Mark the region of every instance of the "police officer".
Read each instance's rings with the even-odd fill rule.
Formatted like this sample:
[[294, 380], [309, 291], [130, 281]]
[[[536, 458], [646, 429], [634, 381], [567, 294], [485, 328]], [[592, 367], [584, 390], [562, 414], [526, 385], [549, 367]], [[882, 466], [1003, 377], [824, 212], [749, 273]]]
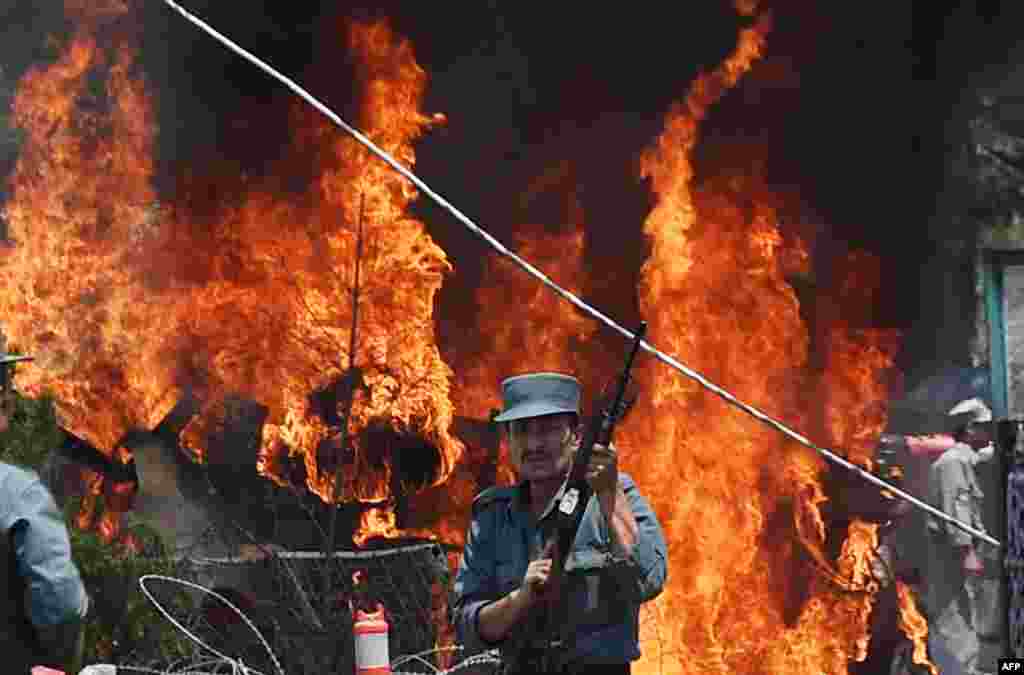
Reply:
[[[2, 671], [14, 675], [28, 675], [33, 666], [42, 665], [69, 670], [76, 667], [81, 654], [82, 622], [88, 608], [89, 601], [78, 570], [71, 557], [70, 542], [64, 519], [51, 494], [35, 473], [0, 461], [0, 558], [0, 585], [4, 586], [6, 602], [0, 603], [0, 651], [3, 659]], [[8, 429], [14, 401], [8, 378], [10, 365], [27, 357], [0, 353], [0, 367], [3, 373], [2, 397], [0, 401], [0, 433]]]
[[[979, 662], [979, 632], [986, 633], [980, 623], [984, 605], [990, 604], [987, 596], [996, 592], [998, 583], [985, 584], [985, 543], [944, 521], [930, 515], [928, 521], [927, 604], [929, 619], [929, 643], [933, 651], [952, 655], [960, 672], [970, 674], [989, 671], [989, 667]], [[991, 411], [980, 399], [970, 399], [955, 406], [948, 414], [965, 420], [953, 432], [956, 443], [942, 454], [929, 468], [929, 500], [931, 505], [978, 530], [984, 531], [983, 512], [983, 494], [975, 469], [976, 465], [992, 456]]]
[[[521, 481], [515, 486], [491, 488], [478, 495], [454, 587], [452, 604], [457, 633], [470, 653], [493, 647], [507, 648], [511, 634], [522, 630], [532, 611], [552, 589], [548, 584], [552, 560], [535, 558], [543, 543], [543, 527], [559, 498], [581, 438], [578, 426], [580, 386], [576, 378], [556, 373], [535, 373], [508, 378], [503, 383], [504, 410], [496, 419], [506, 431], [511, 461]], [[630, 476], [619, 471], [616, 448], [595, 445], [586, 478], [594, 491], [566, 563], [565, 587], [559, 591], [561, 613], [551, 624], [560, 627], [559, 663], [555, 672], [629, 673], [631, 661], [639, 658], [638, 619], [640, 605], [661, 593], [667, 576], [667, 547], [658, 519]]]

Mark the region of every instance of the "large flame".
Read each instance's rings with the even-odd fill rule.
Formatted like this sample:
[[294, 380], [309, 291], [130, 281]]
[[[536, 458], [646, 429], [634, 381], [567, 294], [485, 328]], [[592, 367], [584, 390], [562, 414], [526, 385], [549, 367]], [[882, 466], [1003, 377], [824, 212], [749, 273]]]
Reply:
[[[501, 391], [496, 385], [496, 377], [507, 377], [527, 371], [586, 372], [586, 363], [578, 348], [590, 338], [596, 327], [593, 321], [572, 310], [559, 297], [543, 286], [527, 279], [522, 271], [504, 258], [494, 258], [477, 295], [478, 315], [477, 327], [486, 343], [482, 348], [488, 355], [487, 360], [469, 364], [459, 375], [460, 387], [458, 399], [461, 411], [471, 416], [486, 418], [491, 410], [501, 408]], [[562, 286], [578, 295], [588, 276], [583, 260], [583, 221], [568, 224], [572, 229], [558, 233], [548, 233], [537, 227], [523, 227], [517, 233], [517, 252]], [[518, 308], [515, 317], [491, 309], [505, 306]]]
[[[849, 660], [863, 658], [873, 593], [868, 565], [877, 537], [874, 526], [854, 522], [833, 570], [808, 569], [805, 554], [787, 542], [802, 541], [821, 564], [829, 565], [822, 551], [827, 533], [818, 507], [825, 499], [821, 484], [821, 460], [658, 364], [648, 363], [642, 371], [645, 405], [623, 429], [623, 443], [637, 449], [624, 455], [626, 464], [646, 488], [668, 533], [672, 565], [669, 587], [647, 612], [641, 672], [717, 673], [846, 673]], [[652, 251], [644, 267], [639, 302], [650, 322], [652, 341], [764, 411], [806, 428], [819, 415], [835, 441], [856, 441], [851, 456], [862, 460], [868, 439], [884, 425], [876, 405], [869, 410], [809, 409], [801, 390], [814, 384], [807, 373], [809, 340], [796, 297], [786, 279], [786, 261], [795, 259], [757, 176], [736, 176], [694, 187], [690, 155], [698, 140], [699, 124], [710, 108], [757, 61], [770, 24], [763, 14], [754, 26], [742, 31], [736, 51], [716, 70], [697, 79], [685, 101], [669, 113], [663, 133], [642, 159], [642, 169], [658, 199], [644, 226]], [[840, 327], [827, 347], [831, 358], [820, 386], [835, 399], [882, 400], [886, 393], [874, 385], [890, 361], [864, 363], [851, 378], [832, 378], [830, 374], [850, 367]]]
[[[846, 673], [849, 661], [864, 658], [875, 586], [869, 564], [878, 539], [875, 525], [854, 521], [834, 557], [828, 554], [828, 527], [820, 508], [826, 501], [822, 459], [727, 405], [661, 364], [648, 361], [640, 367], [643, 398], [619, 432], [624, 468], [634, 475], [658, 511], [670, 542], [669, 584], [661, 599], [644, 607], [641, 634], [643, 657], [633, 668], [637, 673]], [[809, 274], [809, 250], [797, 234], [782, 232], [773, 204], [778, 201], [758, 174], [729, 174], [695, 187], [690, 157], [707, 110], [759, 59], [770, 24], [764, 15], [742, 33], [735, 53], [719, 69], [695, 81], [691, 94], [668, 115], [663, 132], [641, 162], [658, 200], [644, 227], [652, 249], [643, 271], [640, 304], [651, 325], [651, 340], [748, 401], [797, 426], [813, 428], [856, 461], [866, 465], [874, 438], [884, 425], [885, 373], [892, 366], [893, 336], [869, 329], [870, 322], [842, 321], [846, 312], [821, 317], [822, 335], [810, 336], [788, 277]], [[521, 371], [547, 369], [574, 372], [589, 385], [610, 373], [587, 358], [587, 342], [594, 335], [571, 309], [504, 261], [494, 261], [478, 294], [477, 324], [488, 360], [468, 362], [459, 371], [459, 410], [479, 418], [501, 403], [497, 386], [501, 378]], [[535, 226], [516, 230], [517, 249], [562, 285], [579, 294], [588, 279], [576, 242], [585, 224], [579, 219], [576, 230], [556, 235]], [[879, 271], [871, 259], [854, 255], [832, 299], [838, 308], [870, 301]], [[811, 367], [809, 349], [814, 336], [824, 357], [820, 370]], [[739, 9], [753, 13], [757, 3], [741, 3]], [[514, 479], [506, 468], [501, 483]], [[850, 292], [860, 282], [866, 291]]]
[[[432, 482], [445, 482], [463, 448], [450, 432], [449, 372], [434, 341], [433, 300], [449, 267], [445, 254], [406, 211], [417, 195], [407, 182], [306, 108], [295, 106], [295, 144], [263, 178], [238, 185], [238, 175], [187, 175], [172, 201], [158, 205], [152, 183], [155, 122], [144, 81], [136, 75], [131, 16], [119, 5], [89, 7], [69, 2], [80, 28], [55, 64], [33, 68], [22, 80], [15, 103], [15, 121], [27, 133], [6, 209], [12, 241], [0, 272], [5, 286], [0, 302], [10, 340], [39, 357], [21, 371], [19, 385], [27, 391], [54, 390], [63, 426], [105, 451], [113, 452], [129, 430], [154, 428], [180, 399], [193, 397], [203, 409], [182, 432], [182, 444], [200, 458], [210, 451], [207, 441], [223, 418], [221, 402], [230, 394], [250, 398], [269, 408], [259, 465], [271, 478], [286, 453], [304, 462], [308, 487], [324, 499], [381, 503], [389, 499], [391, 460], [382, 449], [368, 447], [361, 432], [374, 423], [425, 439], [439, 450], [440, 463]], [[352, 24], [341, 34], [357, 67], [358, 123], [377, 144], [409, 165], [416, 161], [412, 143], [436, 120], [418, 112], [427, 79], [408, 42], [395, 36], [386, 23]], [[295, 195], [296, 164], [310, 160], [308, 147], [319, 148], [309, 187]], [[315, 392], [333, 392], [342, 402], [327, 410]], [[342, 428], [346, 396], [353, 397], [347, 430]], [[368, 517], [364, 523], [386, 529], [387, 518]], [[361, 293], [352, 297], [358, 255]], [[210, 194], [239, 195], [208, 204]], [[343, 484], [333, 485], [338, 464]]]
[[[142, 82], [130, 76], [136, 56], [133, 46], [121, 41], [111, 48], [99, 47], [96, 23], [82, 22], [58, 61], [50, 66], [34, 68], [22, 78], [13, 106], [14, 122], [27, 133], [12, 180], [12, 195], [6, 206], [10, 245], [0, 273], [4, 289], [0, 302], [9, 341], [35, 353], [38, 360], [19, 369], [19, 386], [33, 394], [47, 387], [56, 394], [64, 426], [99, 446], [111, 450], [127, 428], [154, 426], [174, 402], [165, 395], [172, 386], [166, 368], [159, 367], [159, 329], [168, 327], [156, 298], [148, 297], [135, 272], [153, 232], [152, 145], [156, 125]], [[96, 87], [89, 75], [98, 70], [108, 75], [103, 90]]]
[[[476, 321], [472, 335], [475, 343], [473, 353], [481, 356], [461, 356], [454, 397], [461, 415], [482, 420], [501, 407], [500, 382], [503, 378], [529, 371], [548, 371], [578, 374], [586, 385], [592, 371], [583, 348], [594, 335], [596, 324], [568, 306], [548, 289], [534, 282], [507, 259], [496, 257], [490, 260], [476, 294]], [[584, 215], [575, 194], [570, 194], [568, 204], [569, 220], [557, 232], [535, 225], [521, 226], [516, 233], [516, 250], [555, 282], [576, 294], [580, 293], [589, 278], [584, 258]], [[475, 472], [481, 463], [495, 460], [478, 452], [459, 468], [445, 487], [445, 506], [441, 506], [434, 526], [446, 540], [462, 545], [472, 498], [478, 486]], [[506, 485], [516, 481], [507, 453], [507, 448], [503, 443], [497, 460], [496, 483]], [[507, 308], [515, 308], [514, 316], [508, 313]]]
[[[481, 421], [500, 403], [498, 381], [517, 372], [542, 369], [575, 372], [590, 389], [610, 372], [589, 355], [597, 326], [503, 260], [493, 260], [477, 293], [478, 355], [453, 376], [434, 341], [433, 306], [449, 260], [408, 210], [417, 193], [406, 182], [303, 106], [293, 109], [293, 146], [257, 180], [214, 171], [184, 177], [176, 194], [157, 196], [153, 188], [155, 119], [144, 81], [138, 77], [126, 5], [66, 2], [79, 27], [56, 63], [31, 69], [21, 83], [13, 112], [26, 136], [6, 210], [11, 240], [0, 267], [0, 310], [11, 342], [39, 357], [20, 371], [19, 386], [30, 392], [53, 389], [65, 427], [112, 454], [131, 429], [153, 429], [181, 399], [194, 398], [202, 410], [182, 431], [181, 442], [201, 458], [219, 450], [213, 441], [230, 395], [256, 400], [270, 412], [257, 462], [260, 472], [285, 484], [286, 458], [299, 460], [309, 489], [324, 498], [367, 503], [357, 544], [371, 536], [430, 535], [461, 543], [481, 453], [466, 453], [453, 431], [455, 413]], [[643, 609], [641, 673], [845, 673], [850, 660], [863, 657], [874, 590], [868, 564], [878, 537], [875, 526], [854, 520], [836, 546], [821, 507], [827, 502], [822, 458], [739, 411], [653, 359], [641, 359], [637, 370], [644, 397], [618, 432], [624, 461], [659, 514], [669, 540], [671, 565], [666, 593]], [[832, 283], [834, 313], [822, 312], [811, 335], [788, 277], [810, 267], [807, 244], [780, 224], [776, 197], [756, 170], [720, 172], [697, 184], [691, 158], [708, 111], [759, 61], [771, 28], [766, 13], [741, 32], [736, 50], [719, 68], [696, 79], [688, 96], [667, 114], [662, 132], [640, 161], [656, 201], [642, 228], [651, 249], [640, 278], [639, 309], [650, 323], [650, 340], [742, 398], [799, 429], [810, 429], [863, 466], [884, 423], [885, 371], [891, 368], [896, 336], [872, 329], [870, 318], [847, 310], [871, 304], [877, 293], [878, 262], [860, 254], [848, 258]], [[408, 43], [378, 23], [348, 25], [342, 34], [358, 68], [359, 127], [408, 166], [415, 162], [414, 143], [435, 120], [418, 111], [427, 81]], [[441, 461], [432, 484], [414, 498], [422, 527], [401, 531], [392, 508], [390, 449], [369, 444], [365, 431], [376, 424], [423, 439], [437, 448]], [[517, 248], [556, 281], [579, 295], [588, 283], [583, 210], [571, 194], [569, 222], [557, 230], [533, 224], [516, 230]], [[94, 476], [79, 523], [110, 533], [117, 519], [93, 513], [100, 486]], [[738, 12], [755, 15], [756, 0], [736, 0]], [[498, 482], [515, 479], [503, 455]], [[909, 632], [921, 639], [913, 613], [904, 613]], [[295, 174], [313, 178], [296, 188]], [[354, 298], [358, 259], [361, 289]]]

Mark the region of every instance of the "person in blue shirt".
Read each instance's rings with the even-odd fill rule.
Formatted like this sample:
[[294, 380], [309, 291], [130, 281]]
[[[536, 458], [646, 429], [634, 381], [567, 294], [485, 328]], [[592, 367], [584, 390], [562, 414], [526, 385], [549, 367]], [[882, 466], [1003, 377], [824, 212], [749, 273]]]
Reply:
[[[50, 492], [35, 473], [8, 463], [0, 462], [0, 555], [0, 583], [6, 592], [7, 601], [0, 606], [0, 648], [4, 661], [3, 672], [15, 675], [28, 675], [33, 666], [42, 665], [68, 670], [76, 667], [81, 654], [82, 622], [89, 607], [89, 600], [78, 569], [72, 559], [69, 536], [64, 518]], [[4, 372], [4, 385], [0, 391], [0, 433], [9, 428], [13, 399], [6, 370], [13, 363], [26, 358], [10, 355], [0, 355], [0, 367]]]
[[[472, 517], [453, 590], [453, 618], [459, 640], [469, 652], [508, 647], [513, 634], [524, 629], [532, 610], [552, 591], [548, 584], [552, 561], [537, 556], [543, 545], [542, 528], [559, 499], [581, 436], [579, 421], [580, 384], [574, 377], [556, 373], [534, 373], [506, 379], [503, 383], [504, 412], [494, 419], [504, 425], [512, 462], [520, 480], [516, 486], [489, 488], [475, 498]], [[639, 606], [661, 594], [667, 577], [667, 547], [659, 521], [632, 478], [619, 470], [616, 447], [595, 445], [586, 478], [594, 491], [566, 563], [565, 586], [558, 590], [560, 615], [553, 622], [559, 630], [549, 638], [559, 642], [557, 673], [630, 673], [630, 663], [640, 657], [638, 634]]]

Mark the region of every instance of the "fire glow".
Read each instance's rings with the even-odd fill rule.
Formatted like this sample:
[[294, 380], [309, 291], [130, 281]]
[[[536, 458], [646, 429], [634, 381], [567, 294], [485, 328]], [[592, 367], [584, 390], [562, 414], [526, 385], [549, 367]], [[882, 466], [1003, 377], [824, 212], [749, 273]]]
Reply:
[[[153, 150], [158, 128], [147, 84], [136, 73], [131, 13], [118, 5], [94, 13], [68, 2], [79, 28], [55, 63], [30, 70], [19, 86], [14, 119], [27, 135], [6, 206], [12, 241], [0, 265], [4, 327], [12, 342], [39, 357], [19, 373], [19, 386], [28, 392], [54, 391], [64, 427], [111, 454], [132, 429], [152, 429], [187, 395], [203, 404], [179, 440], [199, 458], [217, 450], [206, 443], [225, 397], [242, 394], [269, 409], [257, 465], [261, 474], [284, 484], [283, 459], [301, 459], [308, 489], [323, 498], [368, 504], [357, 539], [401, 536], [390, 504], [391, 466], [379, 448], [363, 446], [360, 433], [374, 423], [417, 434], [438, 448], [441, 462], [433, 481], [433, 525], [415, 532], [460, 544], [474, 487], [462, 443], [451, 431], [455, 414], [483, 420], [499, 404], [497, 383], [510, 373], [543, 369], [575, 372], [590, 386], [603, 375], [576, 347], [593, 339], [597, 327], [525, 276], [495, 258], [476, 294], [481, 305], [502, 308], [466, 321], [466, 329], [494, 348], [487, 357], [456, 373], [443, 361], [434, 334], [434, 300], [453, 264], [408, 209], [418, 195], [405, 181], [307, 108], [293, 104], [293, 147], [263, 179], [198, 175], [170, 202], [155, 192]], [[827, 556], [822, 459], [648, 359], [639, 367], [643, 398], [620, 430], [623, 461], [659, 514], [670, 543], [669, 587], [643, 612], [641, 673], [846, 673], [848, 661], [863, 657], [873, 593], [867, 564], [878, 537], [873, 525], [854, 521], [834, 563]], [[663, 132], [642, 155], [640, 178], [649, 180], [656, 202], [641, 228], [652, 248], [640, 274], [639, 308], [651, 324], [650, 341], [774, 416], [813, 430], [865, 466], [884, 422], [885, 372], [891, 368], [897, 339], [845, 310], [871, 303], [878, 291], [878, 267], [870, 256], [852, 254], [834, 279], [836, 315], [825, 315], [812, 336], [787, 276], [808, 271], [808, 243], [779, 224], [776, 197], [756, 172], [723, 174], [696, 184], [691, 159], [703, 118], [762, 57], [771, 21], [764, 13], [741, 33], [735, 51], [719, 68], [696, 79], [686, 97], [666, 115]], [[409, 43], [383, 23], [354, 23], [335, 29], [358, 65], [359, 128], [407, 166], [415, 163], [414, 142], [443, 118], [419, 111], [428, 80]], [[526, 224], [517, 231], [517, 250], [574, 293], [586, 284], [585, 211], [574, 207], [567, 231], [556, 235]], [[338, 422], [313, 408], [311, 394], [342, 382], [352, 362], [359, 369], [347, 434], [355, 448], [344, 456]], [[299, 196], [285, 188], [291, 160], [308, 147], [318, 147], [315, 181]], [[357, 239], [363, 231], [358, 341], [350, 354]], [[195, 204], [210, 187], [230, 186], [240, 198], [204, 211]], [[824, 348], [824, 368], [809, 367], [812, 339]], [[89, 88], [95, 73], [106, 75], [103, 93]], [[117, 530], [115, 513], [103, 516], [108, 537]], [[504, 456], [498, 481], [512, 479]], [[743, 2], [737, 8], [754, 16], [757, 3]], [[339, 462], [342, 485], [332, 484]]]
[[[310, 393], [331, 386], [344, 376], [352, 355], [360, 375], [348, 427], [355, 452], [337, 492], [344, 501], [382, 502], [388, 497], [389, 469], [372, 463], [356, 432], [373, 422], [421, 434], [442, 451], [436, 482], [443, 482], [463, 449], [449, 432], [453, 411], [448, 394], [450, 372], [433, 341], [433, 299], [450, 264], [419, 223], [406, 213], [416, 194], [387, 168], [300, 106], [295, 107], [296, 144], [316, 143], [324, 147], [320, 172], [309, 193], [296, 199], [274, 183], [288, 174], [287, 157], [265, 185], [247, 185], [241, 202], [219, 207], [214, 222], [191, 222], [188, 204], [159, 204], [150, 186], [155, 125], [144, 82], [126, 78], [136, 53], [128, 44], [98, 48], [91, 23], [83, 23], [57, 64], [33, 70], [24, 79], [15, 104], [16, 121], [29, 135], [15, 173], [7, 212], [14, 241], [2, 270], [10, 292], [1, 300], [11, 341], [39, 354], [38, 367], [24, 369], [19, 384], [27, 391], [54, 390], [64, 427], [109, 453], [130, 429], [153, 429], [181, 396], [194, 396], [206, 406], [182, 432], [181, 443], [201, 459], [208, 449], [203, 442], [226, 394], [242, 394], [270, 408], [258, 466], [272, 479], [274, 462], [287, 453], [305, 463], [308, 489], [329, 500], [335, 474], [318, 466], [322, 460], [344, 461], [335, 445], [341, 430], [311, 409]], [[439, 117], [426, 117], [416, 110], [427, 80], [408, 45], [383, 24], [355, 25], [341, 36], [363, 66], [361, 124], [378, 144], [410, 164], [415, 160], [411, 142]], [[354, 310], [351, 295], [358, 225], [364, 228], [363, 284], [356, 354], [348, 354]], [[111, 111], [101, 116], [84, 108], [89, 75], [96, 70], [110, 74], [103, 97]], [[164, 281], [155, 288], [144, 279], [156, 274]], [[367, 518], [385, 530], [387, 519]], [[116, 20], [103, 29], [118, 35]]]

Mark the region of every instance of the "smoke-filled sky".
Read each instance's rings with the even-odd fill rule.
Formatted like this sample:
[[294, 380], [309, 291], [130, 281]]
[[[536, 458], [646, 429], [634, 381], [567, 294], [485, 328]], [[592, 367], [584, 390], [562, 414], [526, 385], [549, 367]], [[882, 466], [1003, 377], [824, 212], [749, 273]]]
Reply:
[[[420, 141], [417, 172], [479, 222], [504, 237], [522, 222], [556, 223], [563, 218], [564, 200], [545, 201], [543, 184], [572, 184], [586, 212], [596, 262], [644, 256], [642, 237], [622, 236], [623, 222], [634, 233], [650, 205], [650, 196], [636, 177], [638, 152], [659, 132], [664, 114], [701, 69], [713, 69], [734, 46], [742, 22], [729, 2], [643, 3], [542, 3], [495, 0], [453, 4], [391, 1], [364, 4], [299, 0], [235, 3], [189, 0], [183, 4], [247, 47], [305, 84], [344, 115], [351, 112], [351, 71], [340, 38], [344, 16], [390, 16], [397, 31], [410, 37], [430, 80], [425, 109], [445, 113], [449, 124]], [[897, 288], [890, 307], [878, 308], [883, 321], [899, 324], [904, 308], [917, 303], [916, 275], [906, 273], [927, 255], [929, 226], [942, 184], [943, 158], [954, 141], [947, 128], [970, 74], [1005, 57], [1015, 24], [1005, 3], [898, 2], [874, 3], [781, 0], [762, 3], [775, 17], [764, 61], [718, 105], [702, 127], [703, 140], [696, 153], [698, 179], [735, 166], [761, 163], [770, 183], [799, 196], [812, 216], [831, 228], [832, 239], [888, 252], [887, 269]], [[173, 192], [184, 166], [217, 159], [233, 170], [256, 173], [289, 139], [288, 92], [164, 7], [158, 0], [139, 3], [145, 16], [142, 63], [159, 103], [161, 190]], [[62, 1], [6, 0], [0, 8], [0, 94], [6, 94], [27, 66], [54, 53], [46, 37], [63, 29]], [[431, 235], [450, 253], [464, 284], [446, 284], [441, 304], [467, 302], [483, 247], [453, 221], [421, 203]], [[0, 154], [0, 171], [9, 172], [14, 156], [8, 143]]]

